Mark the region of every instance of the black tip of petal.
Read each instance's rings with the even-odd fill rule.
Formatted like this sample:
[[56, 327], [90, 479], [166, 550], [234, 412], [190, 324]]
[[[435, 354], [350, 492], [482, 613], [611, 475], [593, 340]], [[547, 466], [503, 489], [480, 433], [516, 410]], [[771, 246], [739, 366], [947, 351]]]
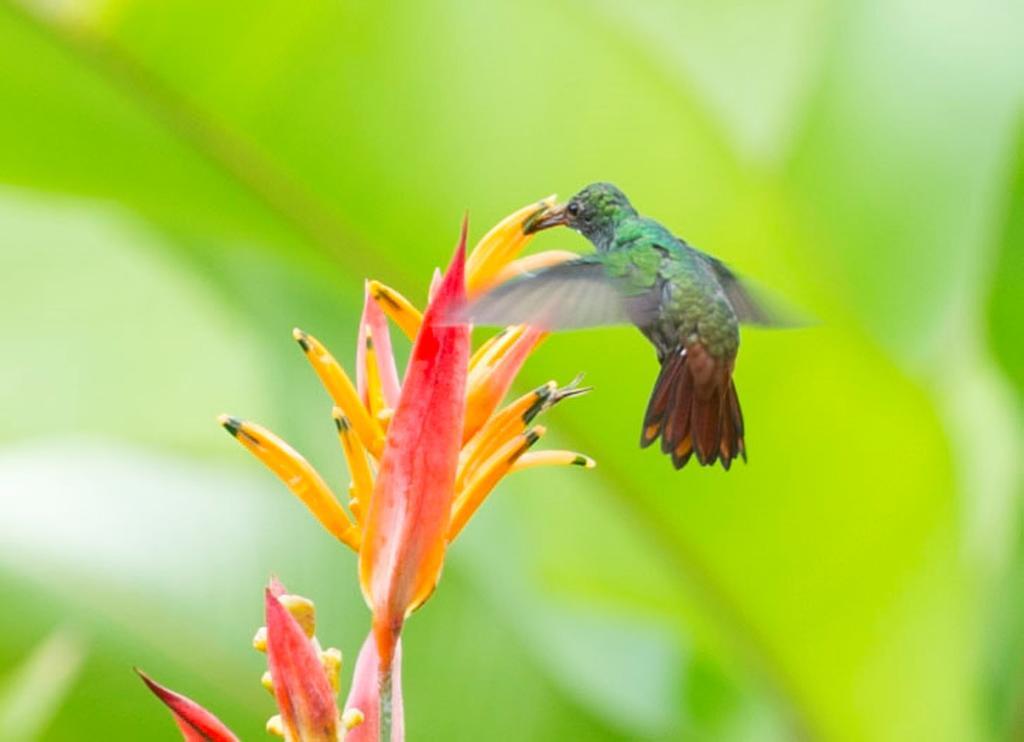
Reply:
[[232, 436], [237, 437], [243, 424], [241, 420], [237, 418], [229, 416], [226, 416], [221, 419], [221, 423], [225, 430], [227, 430]]
[[534, 390], [536, 398], [529, 408], [526, 409], [522, 415], [523, 422], [528, 424], [541, 412], [545, 409], [547, 403], [551, 396], [552, 392], [549, 386], [545, 385]]
[[373, 294], [373, 298], [378, 301], [383, 301], [395, 309], [400, 309], [401, 307], [400, 303], [389, 293], [382, 289], [378, 288]]

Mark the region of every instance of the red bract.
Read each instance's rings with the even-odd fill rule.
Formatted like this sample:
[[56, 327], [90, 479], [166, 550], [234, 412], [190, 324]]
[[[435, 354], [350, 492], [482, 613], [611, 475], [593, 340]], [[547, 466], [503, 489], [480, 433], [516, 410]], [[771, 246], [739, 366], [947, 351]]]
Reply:
[[369, 409], [373, 408], [372, 389], [375, 381], [373, 373], [368, 373], [368, 349], [374, 356], [382, 401], [393, 409], [397, 402], [400, 392], [400, 384], [394, 359], [387, 319], [377, 303], [371, 298], [369, 284], [365, 288], [363, 315], [360, 322], [356, 354], [357, 378], [357, 388], [363, 404]]
[[395, 643], [406, 616], [432, 593], [442, 568], [462, 437], [466, 379], [469, 356], [469, 328], [465, 325], [442, 325], [437, 322], [465, 302], [464, 275], [466, 228], [464, 224], [455, 255], [425, 314], [423, 324], [414, 345], [399, 401], [390, 426], [369, 508], [360, 553], [360, 579], [365, 597], [373, 613], [373, 627], [377, 638], [382, 673], [390, 670]]
[[275, 697], [279, 708], [286, 738], [308, 742], [336, 742], [338, 738], [339, 718], [333, 690], [324, 671], [319, 654], [298, 622], [268, 588], [265, 593], [267, 632], [267, 653]]
[[175, 722], [181, 731], [186, 742], [238, 742], [238, 738], [214, 715], [192, 700], [161, 685], [139, 670], [135, 670], [154, 694], [170, 709]]

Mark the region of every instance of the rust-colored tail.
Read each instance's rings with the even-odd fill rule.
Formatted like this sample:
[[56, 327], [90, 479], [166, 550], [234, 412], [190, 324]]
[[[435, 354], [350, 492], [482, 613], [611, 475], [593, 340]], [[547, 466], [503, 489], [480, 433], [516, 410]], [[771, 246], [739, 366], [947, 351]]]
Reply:
[[735, 386], [731, 377], [733, 362], [713, 358], [700, 343], [692, 343], [665, 356], [645, 414], [640, 447], [649, 447], [660, 435], [662, 451], [671, 456], [675, 469], [681, 469], [694, 454], [701, 465], [712, 465], [718, 460], [727, 471], [735, 458], [741, 457], [746, 461], [743, 420]]

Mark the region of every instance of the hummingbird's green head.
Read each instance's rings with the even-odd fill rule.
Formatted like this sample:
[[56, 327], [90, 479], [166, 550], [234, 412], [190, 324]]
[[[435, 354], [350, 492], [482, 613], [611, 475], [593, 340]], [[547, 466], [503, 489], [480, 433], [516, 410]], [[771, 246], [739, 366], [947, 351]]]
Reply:
[[624, 220], [637, 214], [626, 196], [615, 186], [609, 183], [594, 183], [584, 188], [571, 198], [566, 204], [556, 207], [528, 227], [526, 232], [531, 233], [559, 225], [565, 225], [580, 232], [599, 249], [604, 249], [611, 243], [617, 226]]

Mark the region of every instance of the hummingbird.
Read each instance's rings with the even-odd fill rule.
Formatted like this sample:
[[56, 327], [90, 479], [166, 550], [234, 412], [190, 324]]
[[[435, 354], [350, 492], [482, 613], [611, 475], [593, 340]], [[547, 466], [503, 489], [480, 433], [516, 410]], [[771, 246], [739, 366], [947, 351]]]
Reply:
[[523, 227], [528, 234], [562, 225], [581, 233], [596, 251], [504, 282], [471, 301], [461, 315], [478, 324], [526, 324], [552, 331], [632, 322], [654, 346], [660, 369], [643, 418], [640, 447], [650, 447], [660, 436], [662, 449], [678, 470], [694, 457], [704, 467], [720, 462], [726, 471], [737, 457], [747, 458], [743, 417], [733, 378], [740, 340], [739, 324], [783, 325], [723, 262], [694, 248], [653, 219], [640, 215], [623, 192], [610, 183], [594, 183], [582, 189], [565, 203], [540, 214]]

